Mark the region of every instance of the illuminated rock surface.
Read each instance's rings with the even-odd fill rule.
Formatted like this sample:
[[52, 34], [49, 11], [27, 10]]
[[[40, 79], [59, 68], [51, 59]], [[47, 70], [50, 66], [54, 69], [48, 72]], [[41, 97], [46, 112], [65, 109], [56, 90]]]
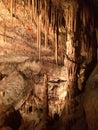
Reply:
[[[96, 34], [98, 29], [97, 20], [97, 4], [91, 1], [63, 0], [32, 0], [32, 2], [29, 0], [26, 1], [0, 0], [0, 104], [12, 105], [15, 109], [20, 111], [21, 114], [24, 121], [19, 129], [20, 130], [55, 130], [86, 130], [88, 129], [93, 130], [97, 130], [97, 115], [97, 111], [98, 103], [97, 98], [98, 70], [89, 81], [88, 78], [95, 66], [97, 62], [97, 46], [98, 38]], [[1, 129], [12, 129], [5, 126]]]

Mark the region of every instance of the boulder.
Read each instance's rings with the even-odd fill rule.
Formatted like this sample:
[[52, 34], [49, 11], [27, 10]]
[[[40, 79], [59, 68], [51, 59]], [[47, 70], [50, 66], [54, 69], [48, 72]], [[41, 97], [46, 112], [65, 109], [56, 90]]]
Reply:
[[3, 104], [1, 103], [8, 105], [12, 105], [16, 108], [14, 109], [19, 109], [26, 99], [28, 95], [31, 91], [32, 89], [31, 84], [32, 86], [31, 81], [32, 80], [28, 80], [24, 79], [24, 78], [21, 74], [20, 72], [16, 71], [13, 72], [6, 77], [3, 78], [0, 82], [0, 104]]

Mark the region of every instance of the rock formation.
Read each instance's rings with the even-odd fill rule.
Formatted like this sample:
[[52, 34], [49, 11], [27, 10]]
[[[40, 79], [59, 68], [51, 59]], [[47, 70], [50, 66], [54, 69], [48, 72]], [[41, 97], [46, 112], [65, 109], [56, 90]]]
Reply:
[[[97, 13], [97, 7], [95, 3], [96, 0], [81, 0], [37, 0], [7, 0], [0, 0], [0, 56], [0, 104], [11, 105], [17, 110], [19, 110], [24, 120], [24, 125], [25, 129], [31, 130], [52, 130], [56, 129], [61, 130], [86, 130], [88, 129], [93, 130], [97, 130], [97, 113], [97, 101], [97, 83], [98, 74], [94, 75], [93, 80], [90, 84], [88, 84], [90, 75], [95, 67], [97, 63], [97, 54], [98, 34], [97, 32], [98, 28], [96, 20]], [[94, 106], [94, 112], [92, 107], [90, 106], [90, 102], [89, 98], [91, 98], [92, 104], [96, 103]], [[11, 129], [9, 128], [1, 128], [4, 129]]]

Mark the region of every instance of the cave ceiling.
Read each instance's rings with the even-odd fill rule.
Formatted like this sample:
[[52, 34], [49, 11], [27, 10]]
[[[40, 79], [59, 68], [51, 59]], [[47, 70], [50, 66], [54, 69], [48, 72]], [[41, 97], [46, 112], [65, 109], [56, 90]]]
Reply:
[[96, 28], [98, 28], [98, 0], [93, 0], [95, 13], [95, 17], [96, 21], [95, 22]]
[[[97, 29], [98, 27], [98, 0], [78, 0], [80, 4], [81, 3], [82, 5], [83, 1], [85, 4], [85, 1], [88, 5], [92, 6], [91, 7], [94, 11], [94, 16], [96, 20], [95, 21], [95, 25]], [[64, 9], [64, 5], [67, 0], [51, 0], [51, 3], [59, 9], [63, 10]], [[71, 1], [73, 0], [69, 0], [69, 2]]]

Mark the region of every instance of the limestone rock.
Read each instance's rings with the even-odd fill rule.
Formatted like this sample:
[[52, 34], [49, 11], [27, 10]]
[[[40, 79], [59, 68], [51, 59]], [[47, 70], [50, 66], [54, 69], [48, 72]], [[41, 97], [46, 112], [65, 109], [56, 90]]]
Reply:
[[0, 63], [0, 71], [2, 75], [8, 75], [14, 71], [15, 71], [16, 64], [6, 63]]
[[0, 104], [3, 104], [1, 103], [8, 105], [15, 105], [13, 106], [17, 109], [20, 108], [20, 107], [25, 100], [25, 99], [30, 91], [31, 91], [32, 88], [30, 82], [28, 80], [24, 80], [23, 76], [19, 73], [19, 72], [15, 71], [14, 72], [8, 75], [8, 77], [2, 78], [4, 79], [0, 81]]
[[38, 62], [27, 60], [29, 61], [24, 62], [20, 64], [19, 63], [18, 70], [22, 72], [23, 72], [27, 69], [30, 69], [34, 74], [38, 74], [41, 70], [41, 66], [40, 62], [36, 63]]

